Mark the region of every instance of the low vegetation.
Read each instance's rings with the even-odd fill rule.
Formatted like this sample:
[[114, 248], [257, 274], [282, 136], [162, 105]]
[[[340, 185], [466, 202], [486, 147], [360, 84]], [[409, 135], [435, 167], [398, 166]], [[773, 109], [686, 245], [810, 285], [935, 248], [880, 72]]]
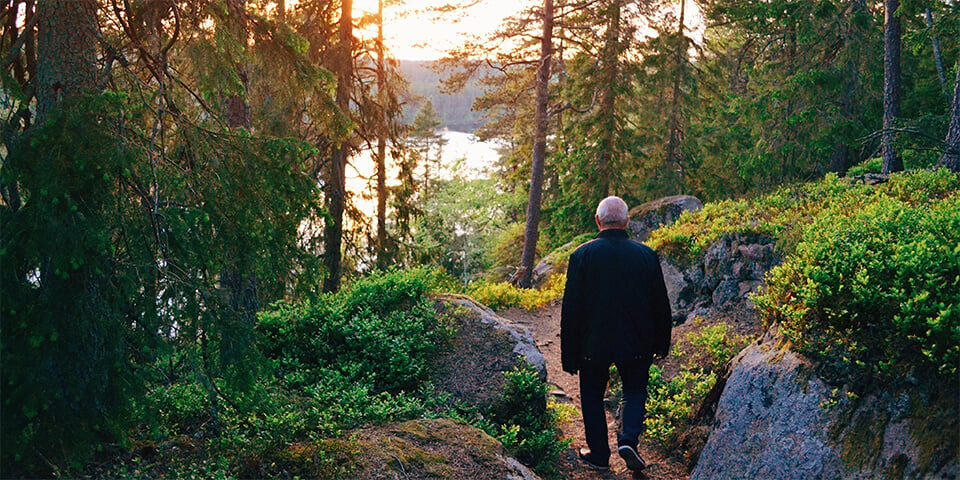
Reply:
[[893, 175], [884, 183], [873, 186], [830, 175], [821, 181], [784, 187], [757, 198], [709, 203], [699, 212], [684, 215], [675, 225], [654, 232], [648, 243], [666, 256], [681, 261], [701, 255], [709, 245], [726, 232], [752, 233], [774, 237], [786, 260], [766, 276], [768, 288], [753, 298], [766, 325], [776, 325], [797, 350], [823, 363], [825, 373], [832, 381], [851, 381], [864, 385], [912, 374], [945, 375], [955, 379], [960, 357], [960, 206], [960, 176], [940, 168]]
[[256, 329], [257, 357], [248, 364], [256, 367], [245, 386], [210, 380], [202, 366], [175, 356], [159, 358], [144, 395], [136, 400], [120, 444], [100, 444], [93, 463], [68, 465], [38, 464], [6, 473], [42, 477], [87, 475], [112, 478], [234, 478], [246, 476], [283, 478], [296, 471], [309, 477], [334, 478], [353, 475], [361, 465], [354, 460], [362, 445], [348, 433], [358, 429], [415, 419], [440, 418], [460, 419], [484, 430], [504, 444], [505, 452], [545, 472], [566, 444], [559, 437], [557, 409], [546, 405], [546, 385], [531, 368], [508, 372], [502, 404], [494, 412], [458, 404], [430, 384], [431, 365], [436, 356], [450, 348], [456, 309], [437, 308], [437, 302], [430, 294], [438, 285], [449, 286], [447, 278], [433, 270], [415, 269], [364, 277], [337, 294], [328, 294], [310, 302], [277, 303], [260, 313]]

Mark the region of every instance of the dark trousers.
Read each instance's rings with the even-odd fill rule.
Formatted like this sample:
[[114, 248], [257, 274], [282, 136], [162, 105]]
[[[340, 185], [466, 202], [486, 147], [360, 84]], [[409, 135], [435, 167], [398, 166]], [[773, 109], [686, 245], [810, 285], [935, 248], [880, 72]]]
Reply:
[[[609, 364], [586, 364], [579, 370], [581, 404], [587, 445], [597, 460], [609, 459], [610, 451], [607, 435], [607, 425], [603, 401], [609, 379]], [[651, 361], [647, 360], [636, 363], [615, 365], [622, 381], [623, 393], [617, 438], [618, 446], [626, 444], [636, 447], [640, 436], [644, 430], [645, 406]]]

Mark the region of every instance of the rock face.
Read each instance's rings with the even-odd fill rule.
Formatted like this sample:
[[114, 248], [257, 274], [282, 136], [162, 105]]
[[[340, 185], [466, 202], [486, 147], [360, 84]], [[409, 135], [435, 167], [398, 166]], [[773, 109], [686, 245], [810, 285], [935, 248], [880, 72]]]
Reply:
[[760, 286], [767, 271], [782, 261], [772, 238], [751, 234], [737, 233], [724, 235], [707, 249], [704, 255], [688, 266], [682, 266], [677, 262], [661, 257], [661, 262], [675, 323], [683, 323], [696, 315], [705, 316], [722, 308], [731, 302], [746, 301], [748, 295]]
[[859, 400], [829, 386], [815, 374], [811, 364], [768, 336], [763, 343], [750, 345], [734, 359], [731, 374], [717, 406], [714, 425], [691, 478], [695, 480], [758, 478], [794, 479], [957, 478], [960, 473], [957, 457], [956, 411], [941, 418], [928, 412], [918, 412], [914, 405], [923, 403], [922, 394], [913, 389], [891, 390]]
[[497, 315], [490, 309], [479, 304], [467, 297], [449, 295], [444, 298], [451, 302], [471, 310], [477, 314], [481, 323], [489, 326], [496, 330], [506, 332], [512, 340], [513, 346], [513, 353], [520, 359], [524, 360], [535, 368], [542, 378], [546, 378], [546, 361], [543, 355], [536, 346], [535, 340], [527, 327], [515, 324]]
[[695, 197], [684, 195], [666, 197], [637, 206], [629, 211], [629, 221], [628, 228], [631, 238], [641, 242], [645, 241], [653, 231], [661, 226], [675, 222], [684, 211], [697, 211], [703, 208], [703, 203]]
[[346, 479], [399, 478], [410, 479], [461, 478], [497, 480], [539, 480], [538, 476], [515, 459], [506, 455], [501, 443], [480, 430], [464, 423], [447, 419], [427, 419], [410, 421], [382, 428], [368, 429], [354, 433], [351, 447], [343, 450], [357, 452], [343, 462], [353, 467], [353, 471], [336, 477]]

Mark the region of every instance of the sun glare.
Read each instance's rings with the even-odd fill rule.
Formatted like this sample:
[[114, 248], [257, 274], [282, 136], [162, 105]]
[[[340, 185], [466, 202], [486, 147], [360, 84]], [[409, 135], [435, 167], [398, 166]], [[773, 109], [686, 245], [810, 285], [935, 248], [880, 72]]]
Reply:
[[[468, 7], [443, 15], [435, 14], [435, 9], [440, 6], [454, 4], [454, 1], [432, 0], [409, 0], [401, 5], [388, 5], [384, 7], [384, 35], [386, 44], [391, 56], [405, 60], [432, 60], [442, 57], [445, 51], [462, 45], [469, 36], [482, 36], [498, 27], [504, 18], [513, 15], [536, 0], [481, 0]], [[378, 5], [376, 0], [354, 0], [354, 15], [358, 16], [368, 13], [376, 13]], [[373, 26], [359, 34], [367, 38], [377, 35]]]

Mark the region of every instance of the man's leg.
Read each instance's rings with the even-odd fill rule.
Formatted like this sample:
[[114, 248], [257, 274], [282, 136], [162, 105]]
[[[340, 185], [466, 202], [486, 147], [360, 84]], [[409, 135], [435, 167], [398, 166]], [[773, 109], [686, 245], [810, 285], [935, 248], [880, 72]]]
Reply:
[[607, 425], [603, 399], [609, 378], [609, 365], [583, 365], [579, 373], [581, 404], [586, 440], [592, 459], [603, 464], [609, 462], [610, 450], [607, 435]]
[[636, 449], [640, 435], [644, 432], [645, 408], [645, 403], [647, 399], [647, 389], [649, 378], [650, 361], [643, 361], [634, 364], [616, 365], [621, 378], [623, 390], [620, 424], [618, 432], [618, 445], [630, 445]]

